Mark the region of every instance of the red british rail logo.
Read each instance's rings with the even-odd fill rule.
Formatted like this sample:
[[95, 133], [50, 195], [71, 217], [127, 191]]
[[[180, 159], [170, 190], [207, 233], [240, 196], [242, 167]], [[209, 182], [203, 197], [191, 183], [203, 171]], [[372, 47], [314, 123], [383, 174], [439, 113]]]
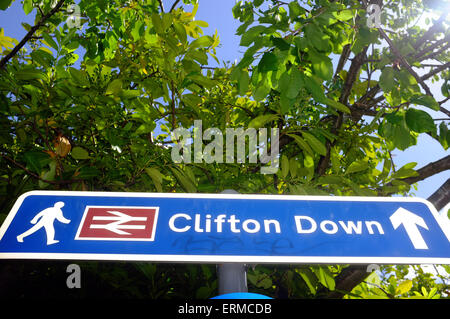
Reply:
[[154, 241], [159, 207], [137, 207], [119, 206], [115, 207], [111, 206], [87, 206], [85, 210], [75, 238], [77, 240], [115, 240]]

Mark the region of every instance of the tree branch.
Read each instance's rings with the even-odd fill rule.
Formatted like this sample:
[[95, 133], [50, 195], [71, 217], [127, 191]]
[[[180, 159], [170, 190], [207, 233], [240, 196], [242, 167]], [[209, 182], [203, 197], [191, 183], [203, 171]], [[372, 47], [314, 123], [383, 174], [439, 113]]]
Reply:
[[424, 82], [420, 77], [412, 68], [406, 60], [401, 54], [392, 41], [386, 34], [382, 28], [377, 28], [380, 34], [386, 41], [394, 54], [398, 59], [399, 61], [416, 80], [422, 87], [425, 91], [427, 95], [432, 96], [433, 96], [430, 89]]
[[422, 61], [431, 59], [435, 57], [435, 56], [444, 52], [446, 52], [447, 49], [450, 48], [450, 43], [447, 43], [446, 45], [438, 50], [431, 53], [427, 55], [423, 56], [418, 59], [419, 62]]
[[70, 184], [83, 181], [82, 179], [62, 180], [52, 181], [41, 178], [38, 174], [31, 171], [25, 167], [25, 166], [6, 155], [2, 154], [0, 154], [1, 157], [18, 167], [34, 178], [39, 180], [48, 184], [59, 185]]
[[49, 11], [46, 15], [42, 17], [38, 23], [30, 29], [30, 30], [18, 44], [12, 49], [10, 53], [5, 56], [0, 62], [0, 69], [4, 68], [11, 58], [15, 56], [24, 45], [31, 39], [34, 34], [40, 27], [44, 25], [47, 20], [52, 16], [61, 8], [65, 1], [66, 0], [60, 0], [53, 9]]
[[429, 163], [429, 164], [417, 170], [418, 176], [411, 177], [403, 179], [401, 180], [409, 184], [413, 184], [417, 182], [425, 179], [429, 177], [447, 170], [450, 170], [450, 155], [447, 156], [437, 161]]
[[[363, 50], [354, 57], [350, 66], [341, 94], [339, 98], [339, 102], [347, 106], [348, 98], [351, 93], [352, 88], [355, 83], [359, 73], [360, 69], [366, 60], [366, 54], [369, 46], [365, 46]], [[324, 175], [329, 165], [330, 159], [330, 152], [331, 148], [336, 142], [333, 143], [327, 140], [326, 145], [326, 149], [327, 151], [325, 156], [321, 156], [317, 167], [316, 171], [319, 176]], [[331, 133], [336, 135], [343, 123], [343, 115], [340, 111], [339, 114], [335, 119], [333, 126], [331, 130]], [[341, 56], [342, 61], [348, 59], [345, 56], [350, 53], [344, 52]], [[345, 64], [345, 61], [341, 62]]]
[[447, 36], [441, 40], [436, 41], [436, 42], [420, 51], [415, 54], [414, 56], [416, 59], [420, 59], [422, 57], [426, 54], [433, 51], [435, 49], [441, 45], [444, 44], [448, 43], [450, 36]]
[[169, 12], [172, 12], [180, 1], [181, 0], [176, 0], [172, 6]]
[[448, 62], [442, 65], [437, 67], [431, 71], [420, 78], [423, 82], [424, 81], [438, 73], [446, 69], [450, 68], [450, 62]]
[[335, 289], [325, 296], [326, 299], [339, 299], [345, 296], [347, 292], [352, 292], [353, 288], [360, 284], [370, 274], [367, 270], [367, 265], [352, 265], [342, 270], [340, 274], [336, 276], [335, 280], [336, 284]]
[[364, 49], [353, 58], [352, 63], [349, 69], [340, 98], [339, 97], [339, 102], [345, 105], [347, 104], [348, 98], [350, 96], [351, 90], [353, 86], [356, 82], [356, 79], [359, 73], [359, 71], [361, 67], [364, 63], [366, 59], [366, 53], [368, 49], [368, 45]]
[[442, 24], [445, 20], [447, 15], [448, 15], [448, 11], [444, 11], [443, 13], [433, 26], [424, 33], [424, 34], [413, 46], [416, 50], [426, 42], [434, 33], [438, 31]]
[[[445, 103], [450, 99], [450, 96], [446, 98], [439, 102], [437, 103], [440, 105], [444, 104]], [[445, 111], [444, 113], [446, 113]]]
[[439, 111], [446, 114], [446, 115], [450, 116], [450, 111], [446, 109], [441, 106], [440, 107]]
[[355, 104], [356, 106], [360, 105], [364, 105], [369, 99], [372, 100], [375, 96], [381, 89], [379, 85], [380, 84], [378, 84], [373, 87], [369, 89], [369, 91], [364, 94]]
[[450, 202], [450, 177], [440, 188], [431, 195], [428, 199], [435, 207], [438, 210], [440, 210], [446, 205]]
[[162, 0], [158, 0], [161, 11], [163, 14], [165, 12], [164, 7]]
[[346, 44], [343, 49], [338, 63], [334, 77], [337, 77], [342, 70], [345, 64], [349, 57], [351, 52], [351, 48], [350, 44]]

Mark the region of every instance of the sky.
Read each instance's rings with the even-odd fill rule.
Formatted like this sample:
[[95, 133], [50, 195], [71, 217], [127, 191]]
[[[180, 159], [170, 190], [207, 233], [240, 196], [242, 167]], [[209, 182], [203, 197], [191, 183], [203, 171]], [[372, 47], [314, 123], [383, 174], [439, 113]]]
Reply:
[[[239, 46], [240, 38], [235, 35], [236, 30], [240, 25], [239, 21], [234, 20], [231, 10], [235, 3], [235, 0], [199, 0], [199, 8], [197, 14], [196, 19], [205, 21], [209, 23], [209, 27], [205, 29], [205, 35], [213, 35], [217, 29], [221, 42], [220, 46], [217, 49], [217, 56], [220, 61], [225, 61], [233, 62], [237, 59], [242, 56], [246, 49]], [[416, 169], [421, 168], [431, 162], [436, 161], [448, 155], [449, 151], [445, 151], [439, 142], [425, 134], [421, 134], [418, 139], [417, 145], [409, 148], [404, 151], [394, 151], [393, 156], [394, 162], [397, 168], [411, 162], [417, 162]], [[25, 21], [32, 26], [34, 22], [33, 13], [26, 16], [23, 12], [20, 0], [16, 0], [8, 10], [4, 11], [0, 11], [0, 27], [5, 29], [5, 35], [19, 40], [27, 33], [20, 24]], [[417, 191], [412, 191], [416, 197], [427, 198], [437, 190], [446, 180], [450, 178], [450, 171], [446, 171], [428, 178], [426, 180], [419, 182]], [[438, 100], [442, 98], [439, 84], [432, 84], [430, 87], [432, 92], [438, 96]], [[174, 0], [163, 0], [165, 7], [170, 8]], [[442, 113], [434, 112], [433, 118], [440, 118], [444, 117]], [[214, 60], [210, 58], [211, 66], [217, 65]]]

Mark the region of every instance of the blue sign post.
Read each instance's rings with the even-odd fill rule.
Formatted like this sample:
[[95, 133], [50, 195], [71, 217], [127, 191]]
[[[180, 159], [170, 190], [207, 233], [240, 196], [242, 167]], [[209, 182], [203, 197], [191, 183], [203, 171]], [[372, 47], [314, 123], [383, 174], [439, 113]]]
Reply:
[[440, 216], [430, 203], [422, 199], [408, 198], [298, 196], [272, 195], [123, 193], [94, 192], [33, 191], [20, 196], [0, 229], [0, 258], [13, 259], [122, 260], [165, 262], [221, 263], [320, 263], [337, 264], [342, 263], [375, 264], [450, 264], [450, 222], [447, 218]]

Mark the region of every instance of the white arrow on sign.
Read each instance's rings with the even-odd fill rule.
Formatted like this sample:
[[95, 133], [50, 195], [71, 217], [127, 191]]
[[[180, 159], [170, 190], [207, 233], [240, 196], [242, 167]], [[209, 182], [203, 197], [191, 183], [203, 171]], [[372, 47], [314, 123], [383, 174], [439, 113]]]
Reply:
[[428, 230], [428, 227], [425, 222], [423, 218], [401, 207], [390, 216], [390, 220], [394, 228], [397, 229], [401, 225], [403, 225], [415, 249], [429, 249], [421, 234], [418, 228], [420, 226]]
[[130, 216], [121, 212], [115, 211], [107, 211], [111, 214], [116, 216], [94, 216], [92, 220], [109, 220], [114, 222], [106, 224], [91, 224], [89, 228], [98, 229], [105, 229], [120, 235], [129, 235], [128, 232], [123, 231], [123, 229], [145, 229], [145, 225], [123, 225], [132, 221], [146, 221], [148, 217], [136, 217]]

